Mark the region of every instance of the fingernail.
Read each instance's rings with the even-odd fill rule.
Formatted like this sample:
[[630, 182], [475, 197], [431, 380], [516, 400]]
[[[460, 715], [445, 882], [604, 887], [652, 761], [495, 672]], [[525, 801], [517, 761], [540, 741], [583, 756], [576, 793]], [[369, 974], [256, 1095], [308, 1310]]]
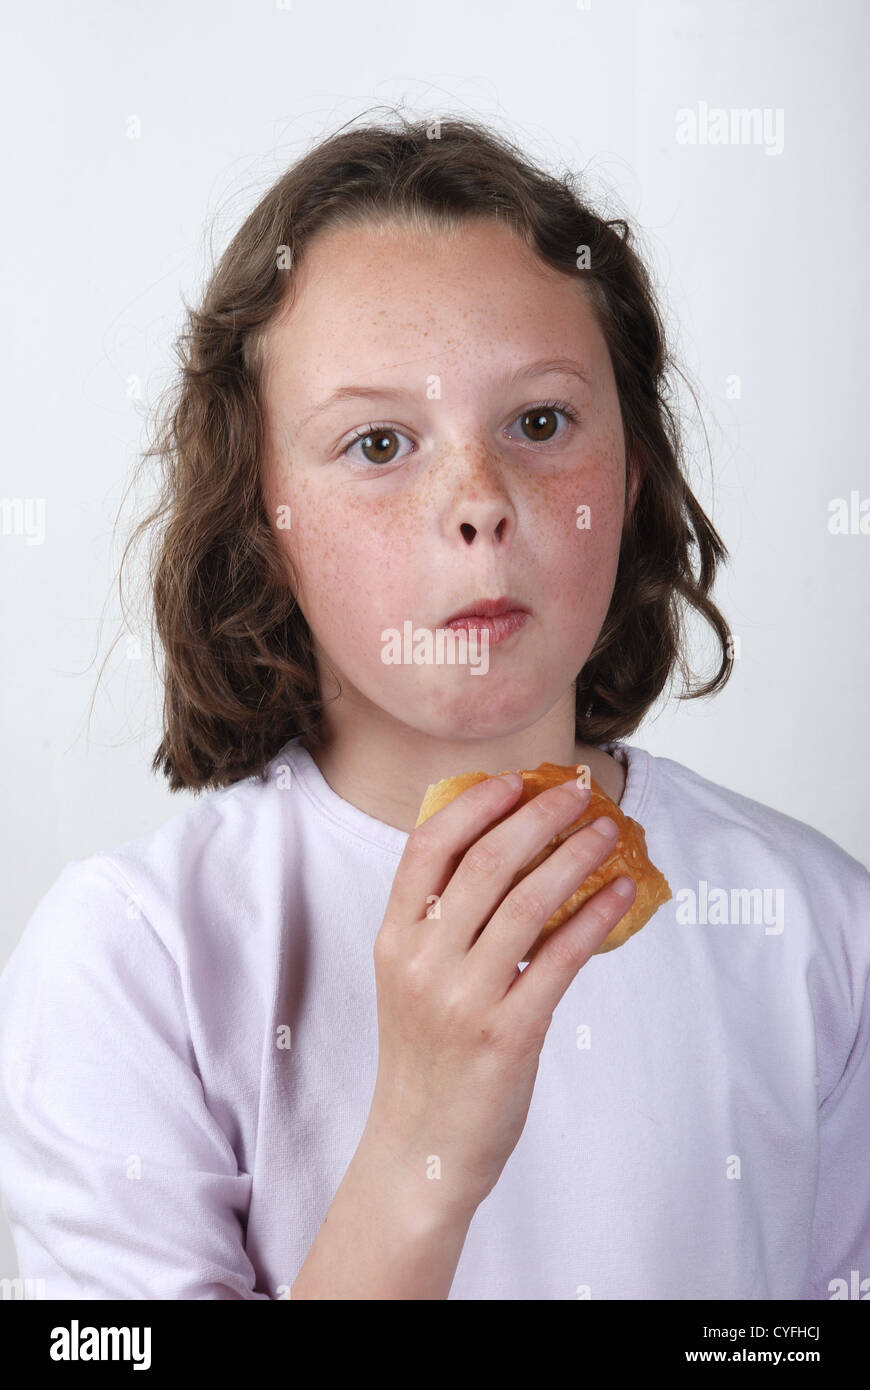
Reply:
[[608, 838], [614, 838], [617, 834], [617, 827], [613, 820], [605, 815], [597, 819], [592, 823], [592, 827], [600, 834]]
[[510, 787], [515, 789], [522, 785], [523, 780], [520, 774], [516, 772], [513, 772], [501, 775], [500, 779]]
[[614, 890], [620, 897], [629, 898], [633, 896], [636, 886], [634, 881], [630, 877], [622, 876], [613, 881], [612, 886]]

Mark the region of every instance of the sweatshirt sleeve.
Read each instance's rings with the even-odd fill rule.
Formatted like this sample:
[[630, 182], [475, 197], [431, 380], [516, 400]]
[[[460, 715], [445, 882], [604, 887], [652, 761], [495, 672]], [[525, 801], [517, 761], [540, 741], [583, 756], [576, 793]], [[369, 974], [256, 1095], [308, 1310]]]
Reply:
[[177, 964], [108, 858], [97, 855], [68, 865], [36, 907], [0, 978], [0, 1186], [23, 1280], [44, 1280], [40, 1295], [50, 1299], [267, 1299], [271, 1294], [255, 1289], [255, 1274], [243, 1244], [252, 1177], [240, 1171], [231, 1144], [207, 1107], [190, 1036]]
[[818, 1181], [809, 1261], [802, 1299], [870, 1299], [870, 1077], [870, 874], [856, 863], [855, 890], [850, 895], [849, 919], [844, 925], [848, 966], [839, 1009], [824, 1012], [821, 1021], [821, 1044], [840, 1058], [841, 1074], [819, 1107]]

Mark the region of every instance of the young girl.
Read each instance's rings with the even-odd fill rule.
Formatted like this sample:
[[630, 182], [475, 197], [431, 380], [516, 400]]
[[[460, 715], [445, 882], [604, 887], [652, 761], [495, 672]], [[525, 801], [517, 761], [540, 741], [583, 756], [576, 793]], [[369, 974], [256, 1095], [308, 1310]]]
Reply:
[[[207, 793], [151, 834], [69, 864], [37, 906], [1, 978], [0, 1182], [24, 1278], [43, 1279], [45, 1296], [108, 1299], [820, 1299], [867, 1296], [870, 1288], [870, 1013], [870, 874], [819, 831], [627, 742], [683, 660], [682, 602], [711, 623], [722, 651], [718, 672], [688, 698], [716, 692], [731, 674], [728, 626], [708, 595], [725, 548], [683, 478], [679, 429], [667, 405], [668, 353], [649, 281], [624, 222], [601, 220], [571, 184], [533, 167], [506, 141], [471, 122], [349, 129], [317, 146], [269, 190], [227, 249], [188, 328], [179, 389], [154, 450], [168, 464], [154, 574], [155, 619], [166, 656], [164, 736], [153, 762], [172, 787]], [[581, 767], [640, 825], [674, 896], [622, 949], [593, 955], [632, 901], [603, 888], [519, 970], [542, 925], [610, 851], [611, 840], [586, 826], [511, 891], [513, 875], [583, 808], [571, 789], [553, 788], [514, 812], [517, 789], [492, 776], [414, 829], [427, 785], [461, 772], [535, 768], [542, 760]], [[390, 633], [432, 633], [487, 599], [526, 614], [488, 653], [488, 667], [388, 659]]]

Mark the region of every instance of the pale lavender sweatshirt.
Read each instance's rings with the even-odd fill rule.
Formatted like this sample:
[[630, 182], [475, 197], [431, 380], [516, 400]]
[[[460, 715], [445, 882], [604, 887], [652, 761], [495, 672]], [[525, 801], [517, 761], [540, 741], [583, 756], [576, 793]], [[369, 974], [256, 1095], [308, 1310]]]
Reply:
[[[36, 907], [0, 978], [0, 1187], [24, 1278], [48, 1299], [286, 1299], [362, 1134], [377, 1071], [377, 1013], [372, 949], [407, 835], [348, 804], [331, 789], [308, 753], [292, 739], [271, 763], [266, 785], [253, 778], [202, 796], [150, 834], [67, 865]], [[675, 895], [623, 948], [590, 959], [559, 1002], [545, 1041], [527, 1124], [495, 1188], [474, 1215], [449, 1296], [453, 1299], [822, 1299], [870, 1297], [870, 877], [865, 867], [817, 830], [632, 744], [601, 745], [628, 768], [621, 809], [645, 827], [648, 850]]]

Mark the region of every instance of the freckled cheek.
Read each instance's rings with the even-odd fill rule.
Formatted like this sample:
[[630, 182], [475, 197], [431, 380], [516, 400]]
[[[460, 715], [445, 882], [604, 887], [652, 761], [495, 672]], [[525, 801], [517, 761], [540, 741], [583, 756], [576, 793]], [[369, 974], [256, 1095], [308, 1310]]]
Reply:
[[547, 572], [558, 603], [567, 612], [594, 614], [606, 612], [617, 570], [623, 520], [623, 498], [620, 480], [610, 469], [592, 473], [584, 469], [552, 499], [549, 517], [543, 531], [548, 543], [539, 550], [540, 572]]
[[286, 478], [280, 487], [275, 487], [269, 497], [274, 513], [279, 504], [285, 507], [290, 519], [289, 527], [274, 529], [277, 542], [295, 570], [298, 586], [297, 597], [312, 627], [320, 622], [331, 607], [339, 585], [348, 551], [352, 548], [352, 521], [307, 485], [294, 485]]
[[373, 527], [358, 507], [338, 508], [327, 499], [308, 498], [294, 509], [292, 532], [279, 533], [279, 540], [293, 560], [300, 576], [300, 602], [312, 629], [328, 643], [331, 635], [359, 638], [363, 631], [381, 632], [383, 613], [391, 614], [390, 622], [406, 603], [407, 577], [395, 554], [390, 536]]

